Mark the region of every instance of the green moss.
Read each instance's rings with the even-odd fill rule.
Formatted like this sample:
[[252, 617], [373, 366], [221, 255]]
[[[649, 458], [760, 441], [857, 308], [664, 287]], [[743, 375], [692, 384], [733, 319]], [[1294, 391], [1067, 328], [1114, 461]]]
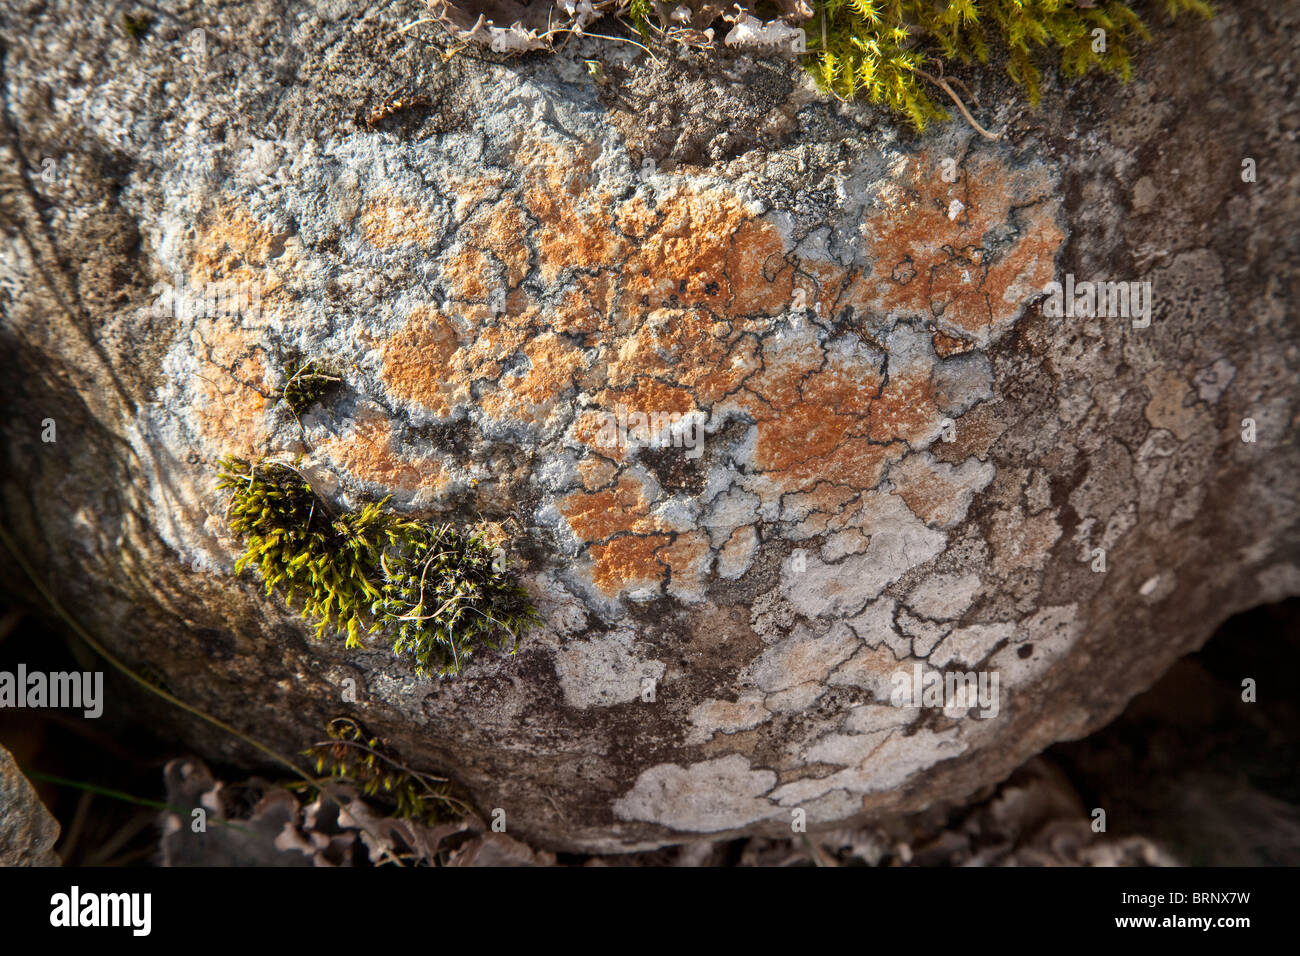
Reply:
[[331, 721], [327, 728], [328, 739], [314, 745], [303, 753], [314, 760], [317, 773], [356, 786], [364, 795], [381, 804], [389, 815], [429, 825], [461, 819], [468, 811], [468, 806], [454, 795], [447, 779], [410, 769], [402, 764], [400, 757], [375, 737], [370, 737], [356, 720], [342, 716]]
[[136, 40], [152, 26], [153, 18], [145, 13], [132, 14], [123, 12], [121, 16], [121, 28], [125, 34]]
[[[1131, 47], [1150, 36], [1140, 16], [1119, 0], [1099, 0], [1094, 7], [1082, 7], [1069, 0], [825, 0], [805, 26], [810, 57], [807, 66], [821, 87], [845, 98], [864, 97], [909, 117], [916, 129], [949, 115], [933, 98], [936, 88], [923, 74], [933, 70], [932, 61], [986, 62], [995, 46], [1005, 52], [1008, 75], [1026, 90], [1032, 103], [1038, 104], [1041, 54], [1056, 50], [1063, 74], [1077, 77], [1094, 68], [1128, 80], [1131, 72]], [[1211, 5], [1203, 0], [1162, 0], [1169, 17], [1188, 12], [1211, 17]]]
[[429, 524], [384, 509], [388, 499], [335, 515], [295, 468], [280, 462], [251, 463], [241, 458], [222, 459], [219, 487], [232, 493], [228, 513], [231, 529], [246, 539], [246, 550], [235, 565], [238, 573], [251, 566], [259, 572], [268, 594], [279, 588], [291, 606], [299, 601], [303, 616], [314, 623], [318, 640], [331, 628], [346, 636], [346, 646], [360, 646], [362, 633], [385, 630], [394, 636], [393, 652], [413, 661], [419, 674], [455, 675], [481, 646], [500, 648], [509, 642], [511, 653], [538, 618], [525, 593], [479, 533], [461, 533], [449, 524]]
[[296, 417], [300, 415], [323, 397], [330, 387], [341, 382], [342, 378], [323, 368], [312, 360], [299, 366], [288, 378], [283, 390], [283, 399]]
[[649, 21], [654, 11], [650, 0], [629, 0], [628, 14], [633, 24], [644, 42], [648, 44], [651, 42]]

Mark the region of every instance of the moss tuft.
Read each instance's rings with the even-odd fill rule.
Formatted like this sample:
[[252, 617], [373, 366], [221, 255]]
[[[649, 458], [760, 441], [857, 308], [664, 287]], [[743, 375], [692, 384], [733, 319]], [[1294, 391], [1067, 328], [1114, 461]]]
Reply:
[[283, 390], [283, 399], [295, 416], [299, 416], [324, 396], [330, 387], [341, 382], [342, 378], [323, 368], [314, 361], [308, 361], [297, 368], [288, 378]]
[[509, 640], [511, 653], [538, 618], [526, 594], [479, 533], [464, 534], [448, 524], [429, 524], [385, 510], [388, 498], [342, 514], [334, 515], [297, 468], [284, 463], [227, 458], [220, 461], [219, 488], [232, 492], [228, 514], [232, 530], [246, 538], [246, 550], [235, 565], [237, 573], [252, 565], [259, 572], [268, 594], [280, 588], [291, 606], [299, 599], [303, 616], [314, 623], [318, 640], [331, 626], [346, 636], [346, 646], [360, 646], [362, 632], [386, 629], [394, 634], [394, 652], [413, 661], [419, 674], [455, 675], [480, 646], [500, 648]]
[[[1077, 77], [1094, 68], [1128, 80], [1131, 72], [1131, 46], [1150, 37], [1140, 16], [1120, 0], [1101, 0], [1088, 8], [1067, 0], [825, 0], [805, 24], [811, 72], [821, 88], [846, 98], [861, 96], [907, 116], [919, 131], [931, 120], [948, 118], [947, 112], [932, 100], [926, 74], [931, 61], [987, 62], [994, 45], [1005, 52], [1009, 77], [1027, 90], [1031, 102], [1037, 105], [1040, 89], [1039, 55], [1046, 50], [1057, 50], [1063, 74]], [[1189, 12], [1208, 17], [1214, 12], [1206, 0], [1162, 0], [1169, 17]]]
[[123, 12], [121, 16], [120, 25], [123, 32], [134, 39], [138, 39], [152, 27], [153, 18], [144, 12], [135, 14]]
[[317, 773], [356, 786], [366, 797], [386, 805], [385, 810], [392, 816], [429, 825], [462, 819], [468, 811], [468, 806], [454, 795], [447, 779], [410, 769], [402, 764], [400, 757], [378, 739], [370, 736], [356, 720], [348, 717], [332, 719], [327, 728], [328, 739], [315, 744], [303, 753], [314, 761]]

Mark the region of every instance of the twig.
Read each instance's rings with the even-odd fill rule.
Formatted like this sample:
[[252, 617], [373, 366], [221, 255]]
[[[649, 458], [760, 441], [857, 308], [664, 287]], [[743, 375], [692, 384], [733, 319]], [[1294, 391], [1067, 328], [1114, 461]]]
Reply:
[[648, 47], [631, 39], [587, 32], [584, 32], [584, 36], [592, 37], [620, 42], [627, 42], [644, 50], [658, 66], [663, 64]]
[[437, 22], [439, 18], [431, 17], [419, 19], [403, 27], [396, 32], [399, 34], [405, 33], [414, 28], [424, 23]]
[[1001, 134], [992, 133], [980, 125], [973, 117], [963, 102], [947, 81], [940, 77], [935, 77], [919, 67], [912, 67], [915, 72], [934, 83], [946, 92], [956, 105], [969, 124], [983, 137], [992, 141], [999, 141], [1003, 138]]

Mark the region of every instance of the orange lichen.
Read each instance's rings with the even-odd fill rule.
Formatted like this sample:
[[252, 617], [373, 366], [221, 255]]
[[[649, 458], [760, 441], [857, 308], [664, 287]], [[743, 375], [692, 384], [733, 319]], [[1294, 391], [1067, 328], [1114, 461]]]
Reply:
[[478, 204], [491, 197], [498, 196], [508, 177], [503, 173], [499, 172], [467, 177], [455, 175], [447, 175], [445, 182], [453, 198], [453, 216], [459, 222], [463, 221], [467, 213]]
[[563, 297], [559, 305], [546, 313], [547, 325], [555, 331], [564, 334], [587, 334], [602, 331], [606, 320], [613, 310], [616, 297], [616, 283], [610, 273], [594, 277], [582, 275], [576, 277], [574, 286]]
[[804, 488], [820, 480], [862, 488], [875, 485], [886, 462], [900, 453], [884, 447], [885, 441], [868, 441], [868, 415], [880, 406], [876, 396], [881, 381], [875, 366], [860, 356], [826, 358], [808, 337], [796, 345], [785, 343], [781, 364], [771, 363], [747, 382], [747, 393], [740, 400], [757, 421], [756, 466], [785, 490]]
[[301, 259], [301, 241], [295, 236], [277, 232], [259, 220], [248, 210], [226, 203], [201, 222], [191, 248], [189, 275], [185, 278], [192, 288], [183, 291], [188, 295], [204, 296], [211, 285], [219, 283], [247, 286], [256, 297], [256, 303], [263, 311], [289, 302], [285, 287]]
[[383, 373], [390, 391], [399, 399], [418, 403], [440, 416], [448, 416], [454, 407], [469, 399], [468, 383], [456, 380], [447, 374], [451, 360], [460, 346], [459, 336], [451, 321], [437, 310], [427, 307], [418, 307], [411, 312], [405, 329], [388, 340], [383, 347]]
[[649, 513], [650, 500], [644, 485], [633, 478], [624, 476], [612, 487], [592, 492], [573, 492], [562, 501], [561, 508], [574, 532], [585, 541], [601, 541], [626, 532], [642, 534], [662, 529]]
[[451, 254], [444, 264], [443, 273], [449, 281], [454, 298], [469, 301], [484, 301], [499, 287], [507, 291], [517, 288], [529, 272], [531, 252], [524, 240], [529, 226], [522, 211], [514, 201], [503, 199], [491, 204], [480, 204], [458, 231], [457, 251]]
[[573, 438], [607, 458], [620, 462], [625, 460], [628, 452], [626, 447], [617, 443], [611, 444], [607, 441], [609, 416], [614, 413], [597, 410], [589, 410], [579, 413], [569, 431]]
[[[885, 188], [860, 226], [866, 262], [851, 266], [796, 254], [775, 224], [736, 189], [683, 177], [668, 189], [621, 198], [609, 187], [600, 143], [572, 146], [520, 132], [508, 168], [446, 181], [453, 194], [454, 242], [437, 263], [447, 302], [413, 309], [403, 330], [377, 344], [388, 395], [446, 419], [471, 408], [495, 422], [529, 425], [550, 450], [575, 455], [579, 486], [557, 504], [591, 561], [593, 581], [609, 595], [644, 586], [696, 590], [716, 555], [706, 534], [664, 524], [666, 492], [627, 466], [641, 452], [604, 443], [610, 416], [622, 412], [740, 420], [755, 431], [745, 488], [813, 534], [865, 522], [858, 495], [877, 486], [889, 466], [936, 435], [941, 417], [931, 377], [935, 360], [987, 344], [1048, 280], [1062, 239], [1047, 176], [986, 153], [968, 158], [958, 183], [944, 182], [937, 157], [920, 154], [902, 162], [895, 186]], [[441, 486], [447, 480], [438, 463], [408, 461], [394, 451], [391, 424], [368, 419], [327, 449], [353, 475], [405, 490]], [[253, 264], [264, 273], [276, 269], [287, 245], [247, 217], [230, 214], [211, 229], [210, 273]], [[432, 240], [435, 219], [394, 199], [373, 201], [361, 214], [362, 232], [375, 247]], [[928, 320], [934, 351], [890, 356], [861, 319], [891, 314]], [[934, 455], [944, 461], [985, 454], [1001, 428], [978, 408], [957, 422], [958, 443], [935, 446]], [[903, 500], [926, 521], [940, 521], [938, 484], [919, 473]], [[817, 324], [852, 333], [871, 346], [857, 351], [827, 348]], [[728, 533], [727, 568], [743, 566], [757, 538]]]
[[888, 449], [870, 443], [853, 433], [860, 422], [806, 402], [790, 407], [760, 425], [755, 460], [756, 465], [765, 472], [774, 473], [781, 486], [791, 489], [805, 487], [819, 480], [870, 488], [878, 482], [884, 465], [890, 457]]
[[649, 223], [635, 251], [627, 261], [624, 273], [628, 295], [649, 296], [655, 305], [675, 300], [682, 306], [705, 305], [719, 312], [734, 312], [729, 258], [741, 224], [752, 217], [738, 197], [719, 190], [704, 191], [679, 187], [657, 205], [655, 221]]
[[596, 395], [597, 404], [606, 409], [625, 409], [629, 415], [639, 413], [653, 416], [659, 413], [684, 415], [696, 411], [697, 407], [692, 393], [686, 388], [647, 378], [638, 378], [631, 387], [622, 389], [604, 389]]
[[593, 580], [604, 593], [612, 595], [629, 588], [655, 586], [668, 582], [670, 590], [680, 593], [697, 591], [710, 564], [711, 552], [707, 535], [701, 532], [675, 534], [623, 535], [590, 547], [589, 552], [593, 561]]
[[[1064, 236], [1043, 200], [1051, 187], [1042, 175], [1012, 169], [988, 157], [970, 160], [957, 184], [943, 181], [936, 158], [923, 153], [909, 161], [905, 187], [882, 197], [881, 210], [861, 225], [867, 251], [877, 262], [872, 275], [855, 283], [851, 305], [880, 313], [900, 312], [932, 317], [960, 331], [987, 334], [995, 325], [1012, 319], [1027, 298], [1051, 280], [1055, 253]], [[995, 257], [985, 250], [986, 237], [1012, 221], [1018, 234], [1010, 249]]]
[[605, 457], [586, 457], [578, 463], [577, 469], [584, 488], [590, 491], [608, 486], [614, 479], [618, 471], [617, 465]]
[[483, 396], [481, 407], [496, 419], [514, 418], [544, 426], [557, 411], [557, 400], [572, 387], [575, 374], [585, 363], [582, 352], [556, 334], [547, 332], [523, 344], [521, 350], [530, 363], [526, 372], [503, 375], [499, 381], [499, 389]]
[[876, 442], [906, 441], [914, 445], [930, 435], [942, 417], [934, 403], [934, 387], [927, 372], [905, 372], [892, 377], [882, 390], [878, 401], [872, 403], [870, 410], [870, 437]]
[[200, 371], [195, 375], [193, 385], [198, 399], [193, 405], [193, 413], [201, 430], [214, 444], [219, 456], [257, 457], [270, 434], [266, 413], [268, 390], [265, 354], [257, 343], [261, 332], [231, 325], [227, 320], [198, 319], [191, 338], [199, 348]]
[[380, 411], [372, 409], [364, 412], [355, 420], [351, 434], [331, 438], [321, 443], [320, 452], [339, 467], [361, 480], [372, 482], [392, 491], [411, 492], [423, 490], [441, 494], [449, 484], [450, 479], [440, 462], [426, 458], [413, 460], [403, 456], [395, 449], [391, 423]]
[[660, 585], [668, 567], [656, 557], [656, 552], [671, 540], [669, 535], [651, 535], [645, 536], [625, 535], [601, 544], [594, 544], [588, 549], [592, 560], [592, 580], [604, 593], [612, 595], [631, 588]]

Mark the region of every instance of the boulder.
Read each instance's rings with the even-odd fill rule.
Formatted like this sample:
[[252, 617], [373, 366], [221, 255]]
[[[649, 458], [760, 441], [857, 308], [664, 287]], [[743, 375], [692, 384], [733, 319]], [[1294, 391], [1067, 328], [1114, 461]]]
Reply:
[[21, 771], [8, 750], [0, 745], [0, 867], [21, 866], [59, 866], [60, 862], [53, 849], [60, 835], [60, 826], [42, 803], [34, 788]]
[[[550, 850], [617, 852], [709, 837], [841, 825], [964, 799], [1053, 743], [1099, 728], [1233, 612], [1300, 592], [1297, 271], [1296, 10], [1258, 0], [1223, 5], [1216, 20], [1162, 27], [1138, 55], [1134, 81], [1046, 79], [1038, 110], [992, 69], [967, 73], [992, 142], [958, 119], [919, 135], [872, 106], [822, 96], [792, 60], [730, 51], [647, 60], [634, 46], [587, 38], [558, 53], [511, 57], [444, 44], [417, 3], [252, 2], [163, 12], [128, 31], [115, 7], [63, 1], [5, 8], [0, 138], [0, 332], [4, 521], [67, 610], [132, 667], [282, 753], [298, 754], [336, 714], [354, 715], [413, 766], [447, 773], [487, 819], [502, 809], [509, 834]], [[297, 458], [331, 508], [384, 499], [404, 513], [490, 528], [542, 619], [513, 655], [477, 655], [456, 678], [419, 678], [380, 632], [358, 650], [313, 629], [250, 571], [239, 574], [217, 463], [224, 456]], [[265, 763], [237, 739], [124, 687], [107, 704], [155, 713], [205, 760]], [[301, 411], [283, 400], [290, 377], [310, 361], [340, 380]]]

